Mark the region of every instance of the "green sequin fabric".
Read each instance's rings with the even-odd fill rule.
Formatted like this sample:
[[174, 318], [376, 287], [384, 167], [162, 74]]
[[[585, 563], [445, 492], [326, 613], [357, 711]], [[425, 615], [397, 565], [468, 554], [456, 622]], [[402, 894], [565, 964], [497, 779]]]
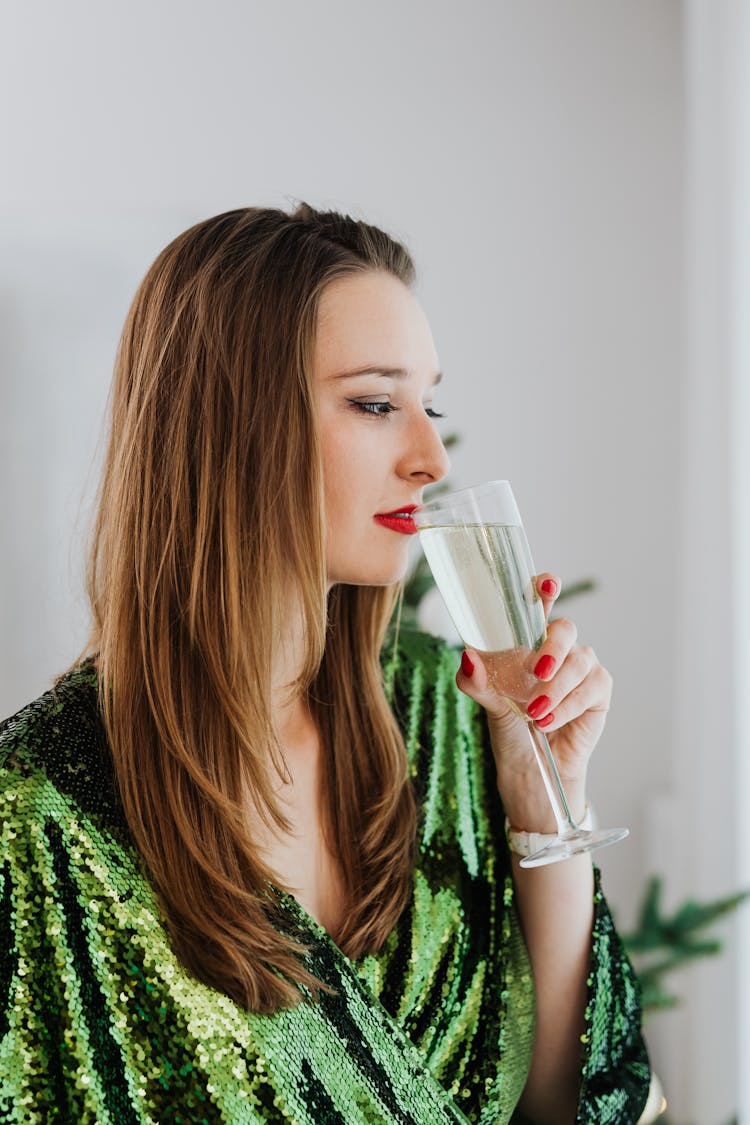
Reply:
[[[528, 1070], [534, 1031], [533, 985], [516, 913], [502, 818], [481, 711], [454, 687], [457, 653], [433, 638], [405, 633], [384, 669], [395, 712], [402, 724], [421, 813], [412, 900], [381, 952], [353, 964], [290, 895], [283, 898], [288, 926], [308, 944], [310, 968], [336, 992], [271, 1016], [256, 1016], [190, 976], [171, 950], [155, 895], [143, 875], [118, 802], [110, 755], [98, 709], [96, 673], [87, 661], [0, 728], [0, 1123], [72, 1122], [108, 1125], [277, 1122], [298, 1125], [432, 1125], [521, 1122], [515, 1109]], [[641, 1035], [637, 986], [596, 881], [596, 906], [577, 1122], [602, 1124], [636, 1122], [647, 1092], [649, 1069]]]

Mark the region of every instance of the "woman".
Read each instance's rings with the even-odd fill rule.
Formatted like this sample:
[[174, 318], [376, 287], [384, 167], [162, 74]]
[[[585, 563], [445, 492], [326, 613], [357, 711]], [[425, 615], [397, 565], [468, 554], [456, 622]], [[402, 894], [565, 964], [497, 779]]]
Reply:
[[[200, 1122], [635, 1122], [649, 1085], [635, 983], [587, 858], [525, 872], [504, 841], [503, 816], [527, 832], [554, 830], [521, 724], [491, 690], [478, 654], [457, 655], [434, 638], [404, 633], [384, 644], [414, 528], [408, 514], [449, 466], [434, 425], [438, 361], [426, 319], [410, 290], [413, 266], [404, 248], [373, 227], [304, 206], [293, 214], [261, 209], [236, 210], [197, 225], [166, 247], [145, 278], [129, 313], [116, 363], [111, 430], [89, 572], [94, 625], [88, 657], [4, 726], [0, 740], [3, 799], [0, 1121]], [[538, 656], [539, 694], [529, 709], [551, 739], [576, 816], [585, 815], [585, 769], [609, 708], [610, 678], [569, 622], [556, 620]], [[561, 584], [546, 573], [536, 580], [548, 614]]]

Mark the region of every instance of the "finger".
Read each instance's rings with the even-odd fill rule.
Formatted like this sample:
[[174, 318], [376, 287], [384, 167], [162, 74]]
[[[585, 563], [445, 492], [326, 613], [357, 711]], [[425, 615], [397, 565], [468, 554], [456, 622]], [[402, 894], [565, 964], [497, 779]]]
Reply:
[[460, 665], [456, 674], [455, 681], [458, 688], [486, 710], [489, 717], [505, 717], [512, 708], [508, 700], [497, 692], [490, 683], [487, 669], [480, 655], [473, 648], [466, 648], [462, 654]]
[[545, 620], [547, 620], [550, 612], [555, 601], [559, 595], [561, 590], [561, 580], [555, 575], [550, 572], [545, 572], [535, 576], [535, 582], [536, 588], [543, 605]]
[[609, 710], [612, 686], [612, 679], [609, 673], [598, 663], [581, 683], [554, 707], [535, 718], [535, 723], [546, 733], [553, 732], [585, 714], [603, 713]]
[[478, 701], [487, 688], [487, 673], [479, 654], [473, 649], [466, 647], [462, 654], [459, 668], [455, 678], [458, 688], [466, 694]]
[[562, 701], [586, 681], [597, 663], [594, 651], [587, 646], [574, 646], [565, 658], [552, 678], [540, 684], [540, 689], [530, 700], [527, 706], [527, 712], [535, 720], [543, 719], [551, 710], [557, 712]]
[[528, 665], [538, 679], [544, 682], [550, 681], [560, 668], [577, 640], [577, 628], [574, 623], [565, 618], [558, 618], [549, 623], [545, 640], [538, 650], [532, 654], [532, 662]]

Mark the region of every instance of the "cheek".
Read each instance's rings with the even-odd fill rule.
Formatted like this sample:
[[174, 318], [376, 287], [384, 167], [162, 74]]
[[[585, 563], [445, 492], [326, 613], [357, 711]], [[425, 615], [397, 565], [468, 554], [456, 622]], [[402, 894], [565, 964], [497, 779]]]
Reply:
[[347, 510], [351, 508], [352, 498], [359, 490], [358, 472], [361, 456], [361, 452], [346, 427], [331, 425], [321, 428], [323, 478], [326, 514], [329, 527], [347, 514]]
[[324, 482], [326, 493], [332, 501], [338, 496], [346, 496], [366, 486], [368, 480], [372, 482], [376, 479], [378, 462], [378, 442], [375, 434], [364, 426], [352, 426], [349, 419], [338, 416], [328, 420], [321, 427], [321, 446]]
[[322, 455], [324, 474], [332, 478], [339, 474], [343, 466], [353, 450], [353, 443], [348, 434], [343, 428], [330, 425], [323, 428], [321, 433], [322, 443]]

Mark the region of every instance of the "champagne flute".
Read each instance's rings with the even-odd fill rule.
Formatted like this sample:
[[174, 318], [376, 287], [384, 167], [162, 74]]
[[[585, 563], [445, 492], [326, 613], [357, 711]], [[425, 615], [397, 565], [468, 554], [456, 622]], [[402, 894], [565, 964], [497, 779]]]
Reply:
[[491, 682], [524, 721], [557, 826], [557, 833], [544, 848], [519, 860], [523, 868], [544, 865], [617, 842], [629, 834], [627, 828], [590, 830], [579, 827], [574, 821], [546, 735], [532, 721], [524, 709], [539, 687], [533, 672], [535, 654], [547, 635], [543, 606], [536, 589], [534, 567], [520, 516], [509, 481], [493, 481], [438, 497], [413, 513], [422, 547], [446, 607], [463, 642], [480, 653]]

